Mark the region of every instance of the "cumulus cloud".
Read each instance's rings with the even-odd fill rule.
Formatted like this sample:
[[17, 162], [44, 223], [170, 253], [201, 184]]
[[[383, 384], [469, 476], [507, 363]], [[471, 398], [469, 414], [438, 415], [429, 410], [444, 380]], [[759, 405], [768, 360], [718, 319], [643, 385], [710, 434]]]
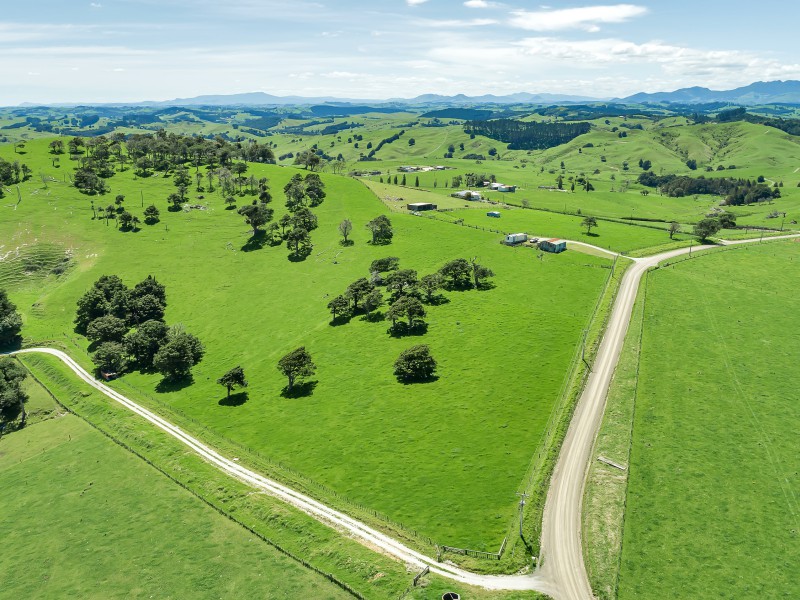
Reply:
[[426, 27], [458, 28], [463, 27], [477, 27], [497, 24], [499, 21], [492, 19], [420, 19], [415, 21], [415, 24]]
[[592, 32], [600, 31], [600, 24], [622, 23], [634, 18], [642, 16], [648, 12], [646, 7], [629, 4], [619, 4], [615, 5], [602, 5], [554, 10], [550, 9], [535, 11], [518, 10], [512, 11], [510, 22], [512, 26], [531, 31], [555, 31], [573, 29], [579, 29]]
[[411, 6], [415, 6], [423, 4], [427, 2], [429, 0], [406, 0], [407, 5]]
[[467, 0], [462, 4], [466, 7], [471, 8], [481, 8], [481, 9], [497, 7], [501, 6], [499, 3], [485, 0]]

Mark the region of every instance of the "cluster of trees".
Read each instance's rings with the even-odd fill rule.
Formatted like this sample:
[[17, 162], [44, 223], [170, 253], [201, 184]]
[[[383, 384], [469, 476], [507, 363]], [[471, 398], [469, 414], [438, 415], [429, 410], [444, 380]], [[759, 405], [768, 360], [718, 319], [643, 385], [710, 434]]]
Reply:
[[[219, 167], [230, 171], [236, 160], [265, 163], [275, 163], [271, 144], [260, 144], [254, 141], [232, 143], [219, 136], [212, 140], [201, 137], [187, 136], [160, 130], [154, 134], [135, 134], [127, 137], [121, 133], [90, 138], [75, 137], [70, 139], [67, 144], [70, 157], [81, 162], [73, 181], [76, 188], [87, 194], [103, 194], [110, 188], [105, 180], [113, 176], [116, 171], [126, 171], [130, 164], [138, 177], [147, 177], [156, 172], [168, 173], [177, 169], [186, 169], [187, 162], [198, 170], [201, 165], [206, 166], [211, 173]], [[63, 153], [63, 142], [61, 146], [51, 146], [51, 153]]]
[[0, 199], [4, 194], [2, 186], [16, 184], [23, 182], [31, 178], [32, 172], [28, 166], [17, 161], [9, 162], [0, 157]]
[[[105, 219], [107, 227], [110, 220], [115, 221], [118, 229], [122, 231], [138, 231], [141, 220], [138, 216], [128, 211], [124, 206], [125, 196], [119, 193], [115, 199], [114, 203], [98, 210], [93, 199], [91, 204], [93, 212], [93, 219]], [[159, 221], [160, 212], [155, 205], [150, 205], [144, 209], [143, 214], [145, 223], [152, 225]]]
[[394, 335], [425, 330], [426, 303], [430, 305], [440, 302], [442, 298], [438, 292], [442, 289], [480, 289], [487, 286], [487, 280], [495, 275], [490, 269], [478, 263], [476, 259], [468, 260], [461, 258], [448, 262], [436, 272], [419, 277], [415, 269], [400, 269], [398, 257], [386, 257], [372, 262], [369, 277], [360, 278], [348, 286], [344, 293], [331, 299], [327, 306], [332, 315], [333, 322], [339, 322], [361, 312], [368, 319], [374, 319], [374, 312], [384, 304], [385, 300], [381, 287], [385, 288], [388, 298], [389, 307], [382, 317], [392, 322], [390, 333]]
[[130, 290], [118, 276], [101, 276], [78, 301], [75, 321], [76, 329], [90, 340], [95, 348], [92, 360], [100, 373], [122, 373], [132, 368], [157, 371], [167, 379], [174, 380], [188, 378], [194, 365], [200, 361], [204, 354], [203, 345], [196, 337], [188, 333], [180, 326], [169, 327], [164, 321], [166, 294], [164, 286], [150, 275]]
[[16, 361], [7, 357], [0, 357], [0, 423], [2, 427], [0, 431], [0, 436], [8, 424], [20, 417], [19, 429], [24, 427], [26, 418], [25, 405], [28, 399], [28, 395], [23, 388], [22, 384], [26, 377], [25, 369]]
[[19, 337], [22, 327], [22, 319], [15, 304], [9, 299], [5, 290], [0, 289], [0, 350], [14, 345], [19, 341]]
[[638, 182], [643, 185], [659, 189], [661, 193], [673, 197], [681, 197], [698, 194], [708, 194], [725, 196], [724, 204], [733, 205], [740, 205], [772, 200], [781, 196], [780, 189], [776, 187], [770, 188], [764, 184], [747, 179], [691, 177], [671, 174], [660, 176], [648, 171], [641, 174], [638, 178]]
[[507, 143], [509, 149], [535, 150], [555, 147], [568, 142], [580, 135], [588, 133], [592, 126], [587, 122], [553, 123], [526, 122], [510, 119], [496, 119], [498, 120], [471, 121], [465, 124], [465, 132], [471, 135], [480, 135]]
[[800, 119], [788, 119], [777, 117], [768, 117], [759, 115], [749, 114], [745, 108], [734, 108], [732, 109], [720, 111], [717, 116], [717, 122], [725, 122], [746, 121], [752, 123], [760, 124], [779, 129], [789, 134], [793, 135], [800, 136]]

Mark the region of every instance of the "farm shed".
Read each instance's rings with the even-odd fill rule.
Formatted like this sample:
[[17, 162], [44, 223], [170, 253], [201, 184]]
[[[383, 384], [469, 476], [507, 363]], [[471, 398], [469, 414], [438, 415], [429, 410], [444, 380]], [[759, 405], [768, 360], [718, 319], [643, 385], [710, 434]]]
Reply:
[[406, 206], [408, 210], [414, 212], [424, 211], [435, 210], [437, 209], [437, 205], [432, 203], [424, 202], [420, 202], [418, 203], [410, 203]]
[[488, 217], [491, 217], [500, 218], [501, 215], [500, 212], [495, 211], [491, 211], [486, 213]]
[[482, 199], [481, 193], [475, 191], [467, 190], [463, 190], [451, 194], [452, 197], [473, 201], [478, 201]]
[[566, 241], [561, 239], [555, 238], [539, 241], [539, 248], [545, 251], [554, 253], [558, 253], [562, 252], [566, 250]]
[[524, 233], [515, 233], [513, 234], [509, 234], [505, 236], [504, 243], [508, 245], [514, 245], [528, 241], [528, 235]]

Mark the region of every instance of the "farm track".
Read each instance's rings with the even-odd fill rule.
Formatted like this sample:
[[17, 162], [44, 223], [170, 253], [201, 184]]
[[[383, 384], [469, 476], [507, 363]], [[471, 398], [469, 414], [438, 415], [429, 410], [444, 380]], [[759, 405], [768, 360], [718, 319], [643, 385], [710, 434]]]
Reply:
[[[40, 353], [56, 357], [72, 370], [81, 380], [174, 438], [220, 470], [299, 509], [313, 518], [349, 535], [360, 542], [417, 568], [429, 567], [431, 572], [458, 582], [494, 590], [535, 590], [549, 595], [558, 600], [589, 600], [593, 598], [583, 559], [581, 536], [581, 518], [582, 500], [592, 447], [602, 418], [608, 388], [621, 351], [641, 277], [650, 268], [665, 260], [690, 253], [689, 247], [635, 260], [623, 278], [611, 316], [585, 389], [578, 402], [554, 471], [544, 511], [540, 566], [534, 573], [522, 575], [480, 575], [430, 558], [360, 521], [273, 480], [248, 469], [225, 457], [173, 424], [129, 399], [96, 379], [63, 351], [45, 347], [24, 349], [10, 354]], [[723, 245], [736, 245], [760, 241], [756, 239], [722, 242]], [[763, 242], [799, 237], [795, 234], [771, 238]], [[714, 247], [697, 246], [694, 252]]]

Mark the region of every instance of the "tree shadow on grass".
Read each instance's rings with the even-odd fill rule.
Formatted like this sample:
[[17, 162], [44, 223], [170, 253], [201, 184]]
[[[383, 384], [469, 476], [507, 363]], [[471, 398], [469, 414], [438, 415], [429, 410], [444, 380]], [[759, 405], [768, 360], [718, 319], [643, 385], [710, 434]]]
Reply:
[[426, 334], [428, 330], [428, 323], [416, 323], [412, 326], [409, 326], [408, 323], [402, 322], [397, 322], [396, 324], [388, 328], [387, 331], [392, 337], [400, 338], [414, 336], [421, 336]]
[[313, 380], [315, 381], [307, 381], [295, 384], [291, 391], [288, 390], [288, 386], [283, 388], [280, 395], [285, 398], [293, 399], [311, 396], [319, 381]]
[[344, 240], [340, 240], [339, 243], [340, 246], [347, 247], [353, 246], [355, 242], [353, 240], [349, 240], [345, 241]]
[[423, 299], [423, 302], [428, 305], [434, 306], [438, 306], [446, 304], [451, 300], [442, 294], [435, 294], [430, 299], [426, 298]]
[[352, 318], [352, 314], [348, 314], [346, 315], [339, 315], [334, 319], [329, 322], [330, 326], [336, 327], [348, 324]]
[[307, 257], [311, 254], [311, 250], [303, 251], [302, 250], [298, 252], [293, 252], [288, 255], [288, 260], [291, 262], [301, 262], [305, 261]]
[[409, 385], [422, 384], [433, 383], [439, 380], [439, 375], [432, 375], [432, 376], [424, 378], [401, 379], [397, 380], [404, 385]]
[[385, 320], [385, 314], [381, 311], [374, 311], [369, 314], [364, 314], [361, 320], [371, 323], [375, 323], [380, 322]]
[[259, 231], [250, 237], [247, 241], [240, 249], [245, 252], [249, 252], [262, 249], [266, 245], [268, 241], [265, 231]]
[[244, 392], [238, 392], [227, 397], [220, 399], [218, 403], [220, 406], [233, 407], [237, 407], [243, 405], [249, 400], [248, 393], [243, 391]]
[[581, 235], [588, 237], [595, 238], [599, 237], [599, 234], [590, 232], [586, 233], [582, 233]]
[[492, 281], [482, 281], [481, 282], [477, 288], [478, 291], [485, 291], [490, 290], [496, 288], [496, 284]]
[[157, 393], [168, 393], [182, 390], [194, 383], [194, 378], [190, 375], [182, 378], [163, 378], [155, 387]]

